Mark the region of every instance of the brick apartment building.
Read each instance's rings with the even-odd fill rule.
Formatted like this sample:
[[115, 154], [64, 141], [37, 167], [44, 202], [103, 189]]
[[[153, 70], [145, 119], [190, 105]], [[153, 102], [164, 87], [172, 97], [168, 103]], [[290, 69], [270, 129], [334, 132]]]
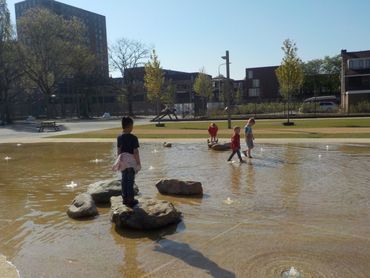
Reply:
[[347, 50], [341, 50], [342, 61], [341, 82], [341, 98], [342, 108], [348, 113], [350, 106], [358, 103], [362, 101], [366, 101], [370, 102], [370, 50], [365, 51], [347, 52]]
[[[168, 85], [172, 84], [174, 87], [174, 107], [179, 115], [185, 116], [189, 114], [197, 113], [200, 107], [201, 101], [199, 101], [199, 96], [196, 95], [193, 89], [194, 83], [199, 73], [190, 73], [164, 69], [162, 69], [165, 81], [163, 90], [167, 89]], [[147, 114], [154, 114], [156, 109], [155, 104], [149, 102], [147, 96], [147, 92], [144, 85], [145, 67], [138, 67], [136, 68], [127, 69], [124, 74], [125, 76], [130, 78], [130, 81], [133, 85], [133, 94], [132, 98], [134, 111]]]
[[246, 68], [246, 78], [245, 85], [246, 95], [246, 99], [248, 102], [265, 101], [274, 101], [282, 98], [281, 97], [279, 91], [279, 84], [275, 72], [278, 66], [268, 66], [266, 67]]

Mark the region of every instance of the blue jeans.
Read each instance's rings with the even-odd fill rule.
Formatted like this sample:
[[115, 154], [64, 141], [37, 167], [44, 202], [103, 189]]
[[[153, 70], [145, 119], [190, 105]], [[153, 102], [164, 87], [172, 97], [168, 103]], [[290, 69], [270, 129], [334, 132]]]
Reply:
[[122, 172], [122, 178], [121, 182], [122, 190], [122, 196], [123, 200], [128, 199], [133, 199], [134, 197], [134, 192], [135, 174], [135, 170], [132, 168], [128, 168], [123, 171]]
[[240, 154], [240, 149], [236, 149], [238, 150], [233, 150], [231, 155], [229, 156], [228, 161], [230, 161], [233, 157], [236, 153], [237, 154], [240, 161], [242, 161], [241, 152]]

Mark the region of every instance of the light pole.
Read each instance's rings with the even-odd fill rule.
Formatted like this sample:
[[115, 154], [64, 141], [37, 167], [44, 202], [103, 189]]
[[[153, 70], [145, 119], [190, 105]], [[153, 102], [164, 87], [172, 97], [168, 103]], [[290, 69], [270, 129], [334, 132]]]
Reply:
[[221, 57], [221, 58], [226, 60], [226, 82], [225, 86], [227, 95], [227, 106], [226, 108], [227, 112], [228, 128], [231, 129], [231, 109], [230, 104], [231, 106], [230, 93], [230, 87], [229, 89], [230, 83], [230, 73], [229, 64], [230, 66], [229, 57], [229, 52], [230, 51], [226, 50], [226, 55]]

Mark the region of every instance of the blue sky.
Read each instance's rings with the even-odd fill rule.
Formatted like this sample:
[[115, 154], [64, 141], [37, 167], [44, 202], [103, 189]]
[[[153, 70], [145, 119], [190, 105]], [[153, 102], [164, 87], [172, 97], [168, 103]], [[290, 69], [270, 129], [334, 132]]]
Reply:
[[[351, 51], [366, 50], [370, 49], [370, 38], [369, 34], [370, 24], [370, 1], [366, 0], [232, 0], [225, 1], [217, 0], [78, 0], [59, 0], [61, 2], [101, 14], [106, 16], [107, 24], [108, 43], [113, 43], [119, 38], [124, 37], [137, 40], [155, 47], [163, 68], [190, 72], [194, 72], [204, 67], [207, 73], [214, 76], [218, 74], [218, 68], [225, 76], [225, 66], [219, 66], [225, 61], [221, 59], [227, 49], [230, 53], [230, 78], [241, 79], [245, 78], [245, 68], [276, 65], [280, 64], [282, 56], [281, 46], [284, 39], [289, 38], [296, 42], [299, 55], [303, 61], [339, 54], [342, 48]], [[14, 4], [17, 0], [7, 0], [14, 21]]]

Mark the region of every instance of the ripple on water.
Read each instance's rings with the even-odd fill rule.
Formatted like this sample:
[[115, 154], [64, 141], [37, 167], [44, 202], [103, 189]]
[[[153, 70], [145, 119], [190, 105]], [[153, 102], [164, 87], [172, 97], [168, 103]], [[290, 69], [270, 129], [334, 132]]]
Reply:
[[273, 251], [269, 253], [260, 254], [250, 258], [245, 262], [242, 263], [245, 264], [244, 269], [245, 277], [253, 273], [254, 277], [260, 277], [269, 278], [282, 277], [284, 272], [288, 271], [293, 266], [301, 275], [301, 277], [308, 278], [319, 278], [356, 277], [366, 277], [366, 273], [360, 273], [357, 271], [352, 270], [353, 261], [349, 256], [345, 259], [337, 257], [333, 260], [332, 256], [318, 252], [317, 253], [297, 252], [284, 250], [286, 251]]

